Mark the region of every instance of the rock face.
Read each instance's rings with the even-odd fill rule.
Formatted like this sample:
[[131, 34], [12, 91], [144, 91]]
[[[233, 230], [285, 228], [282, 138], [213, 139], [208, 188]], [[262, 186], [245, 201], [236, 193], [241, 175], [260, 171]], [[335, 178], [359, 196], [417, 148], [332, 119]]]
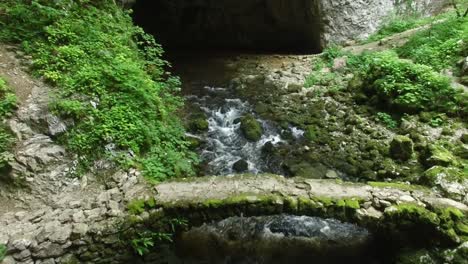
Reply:
[[448, 1], [442, 0], [416, 0], [412, 1], [406, 0], [360, 0], [354, 1], [338, 0], [320, 0], [320, 6], [323, 30], [321, 38], [323, 46], [329, 43], [343, 43], [350, 40], [363, 39], [367, 37], [378, 29], [381, 24], [387, 20], [392, 14], [406, 14], [419, 13], [424, 15], [428, 15], [439, 11], [446, 5]]
[[289, 1], [285, 0], [252, 0], [246, 1], [228, 0], [224, 1], [208, 0], [201, 1], [179, 0], [163, 0], [159, 1], [136, 1], [134, 17], [137, 23], [141, 25], [149, 32], [155, 35], [157, 40], [164, 45], [171, 47], [230, 48], [250, 48], [270, 50], [283, 49], [318, 51], [330, 43], [341, 43], [351, 40], [365, 38], [377, 30], [380, 25], [391, 15], [396, 13], [403, 14], [421, 13], [425, 15], [436, 12], [443, 7], [447, 0], [362, 0], [355, 1], [339, 0], [322, 0], [318, 1], [306, 0]]

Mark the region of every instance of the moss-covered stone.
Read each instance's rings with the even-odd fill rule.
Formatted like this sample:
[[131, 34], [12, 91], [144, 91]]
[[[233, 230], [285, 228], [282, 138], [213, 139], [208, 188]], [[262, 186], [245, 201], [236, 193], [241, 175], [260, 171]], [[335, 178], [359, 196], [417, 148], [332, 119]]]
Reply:
[[204, 116], [198, 116], [196, 117], [190, 121], [189, 126], [190, 131], [197, 133], [198, 132], [203, 132], [207, 131], [209, 127], [209, 123], [208, 122]]
[[414, 150], [414, 144], [412, 140], [408, 137], [407, 136], [397, 135], [399, 136], [395, 136], [390, 145], [390, 153], [393, 158], [398, 159], [404, 161], [409, 160], [413, 154]]
[[157, 206], [156, 200], [152, 197], [148, 199], [138, 199], [131, 201], [127, 206], [128, 211], [129, 209], [130, 214], [137, 215], [138, 215], [144, 212], [149, 209], [154, 208]]
[[243, 134], [247, 140], [252, 141], [259, 141], [263, 133], [263, 129], [260, 123], [256, 120], [254, 116], [250, 114], [247, 115], [241, 118], [241, 123], [240, 127]]
[[301, 162], [288, 165], [289, 172], [294, 176], [295, 176], [312, 179], [319, 179], [324, 178], [328, 170], [323, 164], [317, 163], [312, 164], [306, 161], [301, 161]]
[[426, 160], [427, 165], [430, 166], [445, 166], [454, 165], [456, 161], [456, 159], [452, 153], [444, 147], [440, 145], [436, 144], [432, 144], [434, 145], [429, 146], [428, 152], [428, 156]]
[[463, 179], [464, 178], [464, 174], [462, 170], [458, 168], [454, 167], [453, 167], [434, 166], [429, 169], [425, 171], [422, 178], [421, 177], [421, 182], [427, 185], [431, 186], [435, 186], [439, 180], [439, 179], [443, 178], [447, 181], [452, 181], [457, 182]]

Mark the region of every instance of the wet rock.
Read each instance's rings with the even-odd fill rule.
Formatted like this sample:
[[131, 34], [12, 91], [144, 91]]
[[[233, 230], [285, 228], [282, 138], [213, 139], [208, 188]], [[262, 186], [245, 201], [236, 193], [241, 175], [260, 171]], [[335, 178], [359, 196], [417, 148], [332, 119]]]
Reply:
[[208, 131], [209, 124], [205, 117], [203, 116], [199, 116], [190, 121], [189, 126], [190, 131], [194, 132], [195, 133]]
[[468, 144], [468, 133], [463, 133], [465, 134], [461, 135], [460, 139], [462, 143], [467, 144]]
[[248, 164], [245, 160], [241, 159], [233, 164], [233, 169], [234, 171], [239, 173], [244, 172], [248, 170]]
[[390, 145], [390, 153], [393, 158], [404, 161], [409, 160], [413, 154], [414, 150], [414, 144], [412, 140], [409, 137], [405, 136], [397, 135], [399, 136], [395, 136]]
[[247, 140], [252, 141], [259, 141], [263, 133], [263, 129], [260, 123], [256, 120], [254, 116], [249, 114], [241, 118], [241, 123], [240, 128], [243, 134]]
[[269, 141], [265, 143], [262, 148], [262, 153], [269, 155], [273, 153], [275, 149], [275, 148], [274, 144], [270, 141]]

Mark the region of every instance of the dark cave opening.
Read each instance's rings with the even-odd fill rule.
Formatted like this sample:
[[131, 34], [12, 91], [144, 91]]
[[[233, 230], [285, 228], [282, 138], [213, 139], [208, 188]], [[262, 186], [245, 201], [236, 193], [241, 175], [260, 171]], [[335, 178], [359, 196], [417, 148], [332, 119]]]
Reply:
[[320, 20], [315, 1], [301, 0], [294, 1], [284, 0], [248, 0], [244, 1], [234, 0], [159, 0], [151, 1], [139, 0], [133, 6], [133, 17], [136, 24], [140, 26], [147, 32], [155, 36], [157, 42], [161, 43], [166, 50], [236, 51], [251, 52], [257, 53], [268, 52], [295, 53], [317, 53], [321, 51], [320, 36]]

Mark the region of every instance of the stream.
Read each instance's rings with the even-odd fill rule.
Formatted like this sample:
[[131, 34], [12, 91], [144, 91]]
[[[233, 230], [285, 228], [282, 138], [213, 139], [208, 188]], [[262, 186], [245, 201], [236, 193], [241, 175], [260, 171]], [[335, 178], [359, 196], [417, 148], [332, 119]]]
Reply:
[[[280, 130], [271, 123], [256, 117], [257, 121], [261, 124], [263, 131], [261, 138], [257, 141], [253, 142], [246, 139], [242, 133], [240, 126], [240, 119], [247, 114], [255, 115], [250, 104], [235, 96], [228, 88], [204, 86], [201, 90], [204, 93], [197, 95], [190, 95], [186, 97], [190, 104], [198, 107], [205, 113], [208, 123], [208, 132], [196, 135], [188, 135], [199, 138], [205, 142], [200, 151], [200, 156], [206, 164], [205, 175], [226, 175], [241, 172], [257, 174], [267, 172], [281, 174], [281, 169], [270, 162], [266, 156], [261, 151], [266, 147], [273, 147], [284, 142], [280, 135]], [[237, 170], [234, 169], [236, 163], [245, 163], [245, 169]]]
[[[194, 227], [178, 236], [173, 247], [161, 253], [144, 263], [192, 263], [196, 264], [209, 263], [239, 264], [288, 263], [376, 263], [369, 254], [372, 250], [372, 235], [365, 229], [352, 224], [342, 222], [332, 219], [325, 219], [314, 217], [282, 215], [258, 217], [233, 217], [216, 222], [206, 223], [199, 227]], [[229, 84], [233, 74], [223, 66], [227, 59], [216, 60], [205, 64], [196, 59], [185, 61], [177, 68], [184, 84], [183, 92], [187, 102], [189, 114], [201, 110], [206, 118], [208, 125], [207, 131], [192, 132], [187, 135], [203, 142], [198, 150], [203, 163], [203, 175], [216, 175], [220, 177], [243, 172], [255, 174], [270, 173], [285, 175], [280, 162], [265, 155], [265, 149], [277, 147], [282, 144], [287, 144], [294, 140], [300, 141], [305, 131], [292, 127], [286, 128], [289, 137], [288, 141], [282, 138], [285, 131], [267, 120], [263, 120], [257, 116], [252, 105], [238, 96]], [[258, 141], [249, 141], [241, 131], [240, 119], [246, 115], [253, 115], [264, 131]], [[246, 166], [240, 171], [234, 168], [240, 161]]]

